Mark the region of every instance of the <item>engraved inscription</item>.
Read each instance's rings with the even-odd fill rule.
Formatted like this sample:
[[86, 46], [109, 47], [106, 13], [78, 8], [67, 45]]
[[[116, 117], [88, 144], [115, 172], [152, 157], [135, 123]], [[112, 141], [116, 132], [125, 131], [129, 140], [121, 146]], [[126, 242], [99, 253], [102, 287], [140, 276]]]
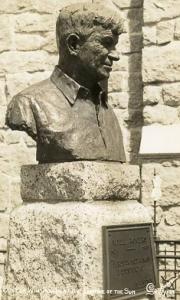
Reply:
[[[150, 232], [150, 226], [130, 226], [129, 228], [125, 227], [112, 228], [108, 229], [107, 239], [106, 242], [107, 252], [108, 288], [113, 291], [114, 290], [121, 290], [127, 288], [131, 290], [135, 290], [138, 292], [142, 292], [145, 288], [148, 283], [152, 283], [156, 284], [154, 259], [152, 249], [152, 242]], [[116, 295], [113, 292], [112, 296]]]

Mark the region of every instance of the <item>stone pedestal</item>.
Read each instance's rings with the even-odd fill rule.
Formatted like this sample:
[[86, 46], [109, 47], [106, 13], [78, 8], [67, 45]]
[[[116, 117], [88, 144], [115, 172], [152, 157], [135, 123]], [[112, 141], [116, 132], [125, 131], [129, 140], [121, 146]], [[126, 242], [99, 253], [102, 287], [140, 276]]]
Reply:
[[[22, 167], [22, 194], [26, 202], [23, 206], [15, 209], [11, 215], [10, 224], [10, 234], [6, 273], [6, 281], [3, 294], [3, 300], [104, 300], [103, 289], [103, 261], [102, 226], [152, 222], [143, 204], [138, 203], [139, 191], [139, 176], [138, 167], [111, 163], [77, 162], [69, 163]], [[27, 203], [28, 195], [31, 202], [37, 200], [42, 202], [34, 203]], [[136, 299], [148, 299], [144, 296]], [[117, 197], [127, 201], [119, 201]], [[59, 202], [53, 204], [43, 202]]]

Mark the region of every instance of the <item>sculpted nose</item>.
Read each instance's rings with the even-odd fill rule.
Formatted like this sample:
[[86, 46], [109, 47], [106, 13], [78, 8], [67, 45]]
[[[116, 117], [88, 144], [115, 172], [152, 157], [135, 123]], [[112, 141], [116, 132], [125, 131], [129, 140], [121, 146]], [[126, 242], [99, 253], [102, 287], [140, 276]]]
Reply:
[[108, 55], [108, 56], [111, 60], [118, 61], [120, 59], [117, 51], [116, 50], [112, 50]]

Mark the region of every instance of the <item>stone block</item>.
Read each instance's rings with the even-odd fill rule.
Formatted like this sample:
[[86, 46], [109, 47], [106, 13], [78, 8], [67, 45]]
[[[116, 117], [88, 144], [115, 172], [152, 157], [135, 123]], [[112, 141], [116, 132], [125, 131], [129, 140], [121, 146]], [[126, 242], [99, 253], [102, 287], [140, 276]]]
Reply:
[[125, 33], [121, 34], [119, 39], [120, 43], [119, 42], [120, 51], [121, 53], [126, 54], [130, 53], [139, 52], [142, 50], [143, 44], [143, 38], [142, 33], [134, 33], [132, 34]]
[[[36, 50], [38, 51], [21, 52], [15, 51], [9, 52], [5, 52], [0, 54], [0, 74], [10, 73], [29, 72], [48, 71], [52, 70], [54, 66], [57, 62], [57, 56], [55, 55], [48, 55], [47, 51]], [[16, 57], [16, 59], [13, 58]]]
[[51, 31], [43, 34], [44, 38], [44, 42], [42, 46], [42, 49], [45, 50], [50, 53], [55, 53], [57, 54], [58, 52], [56, 43], [56, 39], [55, 32], [52, 31], [51, 33]]
[[9, 50], [12, 48], [13, 34], [12, 36], [13, 26], [13, 21], [11, 16], [5, 15], [1, 15], [0, 22], [0, 29], [1, 27], [0, 36], [0, 52]]
[[[103, 284], [103, 261], [102, 226], [129, 224], [146, 223], [151, 221], [146, 209], [140, 204], [135, 201], [117, 202], [98, 202], [92, 203], [83, 203], [79, 202], [52, 204], [40, 203], [26, 205], [14, 210], [11, 216], [10, 227], [10, 235], [9, 248], [7, 262], [6, 282], [3, 290], [7, 292], [7, 299], [21, 299], [38, 300], [43, 299], [47, 300], [51, 298], [55, 300], [102, 300], [105, 296], [100, 292], [104, 289]], [[143, 297], [139, 299], [147, 299]]]
[[0, 213], [0, 238], [6, 238], [8, 237], [9, 227], [9, 215], [2, 213]]
[[121, 52], [121, 45], [118, 44], [116, 48], [118, 50], [120, 59], [119, 61], [113, 63], [113, 71], [115, 71], [128, 72], [129, 64], [129, 55], [123, 54]]
[[144, 26], [143, 29], [143, 44], [144, 46], [148, 46], [151, 45], [156, 44], [156, 26]]
[[[0, 210], [1, 212], [6, 210], [7, 207], [9, 203], [10, 197], [10, 177], [6, 175], [5, 176], [2, 172], [2, 170], [1, 168], [0, 179], [1, 177], [0, 181], [1, 185], [0, 183]], [[2, 166], [1, 167], [2, 169]]]
[[129, 94], [126, 92], [121, 92], [119, 93], [111, 93], [108, 95], [108, 99], [109, 103], [113, 108], [117, 108], [124, 109], [128, 108]]
[[138, 127], [142, 125], [143, 124], [143, 120], [142, 111], [141, 109], [130, 109], [127, 111], [125, 111], [124, 117], [124, 121], [130, 128], [134, 127]]
[[113, 0], [113, 2], [117, 7], [121, 9], [124, 8], [138, 8], [143, 6], [143, 0]]
[[169, 211], [165, 213], [165, 218], [168, 225], [172, 226], [178, 224], [176, 225], [180, 225], [180, 207], [176, 206], [178, 207], [174, 207], [170, 208], [170, 210]]
[[39, 81], [46, 79], [51, 76], [51, 72], [47, 71], [43, 71], [45, 72], [36, 72], [32, 74], [25, 72], [18, 73], [12, 74], [7, 74], [6, 77], [7, 93], [8, 97], [8, 101], [10, 101], [14, 95], [15, 95], [24, 89], [33, 84], [38, 82]]
[[7, 250], [7, 239], [4, 238], [0, 238], [0, 252], [6, 252]]
[[53, 31], [54, 33], [55, 28], [55, 24], [56, 20], [54, 15], [54, 18], [52, 15], [46, 14], [41, 14], [26, 12], [28, 13], [23, 13], [19, 15], [17, 15], [15, 23], [15, 32], [42, 32]]
[[180, 40], [180, 18], [178, 18], [177, 20], [176, 18], [175, 25], [175, 39]]
[[144, 125], [148, 125], [150, 124], [157, 123], [161, 124], [166, 125], [177, 123], [179, 123], [178, 110], [175, 108], [160, 104], [157, 105], [153, 106], [147, 106], [145, 107], [143, 112], [144, 120]]
[[19, 34], [16, 34], [15, 37], [15, 46], [16, 50], [21, 51], [27, 51], [40, 50], [42, 48], [45, 43], [45, 39], [41, 36], [36, 34], [28, 34], [23, 33]]
[[144, 87], [143, 97], [143, 101], [144, 105], [154, 105], [160, 103], [162, 103], [163, 102], [162, 97], [162, 88], [161, 86], [157, 86], [149, 85]]
[[5, 91], [6, 87], [5, 79], [1, 78], [3, 79], [0, 79], [0, 106], [8, 105], [7, 104]]
[[0, 128], [3, 129], [1, 128], [6, 128], [5, 121], [6, 110], [7, 110], [6, 106], [1, 106], [0, 104]]
[[109, 79], [108, 84], [108, 90], [110, 93], [113, 92], [123, 92], [128, 91], [128, 73], [126, 72], [122, 72], [118, 71], [116, 72], [112, 72]]
[[173, 167], [171, 164], [167, 167], [157, 163], [148, 163], [142, 165], [142, 202], [144, 205], [148, 205], [153, 204], [153, 200], [152, 196], [153, 186], [154, 170], [156, 170], [156, 173], [160, 176], [161, 180], [161, 191], [162, 195], [160, 199], [158, 200], [158, 204], [163, 207], [174, 206], [179, 206], [179, 201], [180, 185], [179, 180], [180, 172], [180, 168], [178, 167]]
[[0, 253], [0, 265], [4, 264], [5, 262], [5, 254], [4, 253]]
[[174, 37], [174, 28], [175, 24], [174, 20], [171, 20], [167, 21], [163, 21], [158, 23], [157, 26], [157, 44], [162, 44], [167, 43], [172, 41]]
[[20, 190], [20, 176], [15, 176], [17, 177], [13, 177], [11, 178], [10, 195], [10, 201], [7, 209], [7, 213], [9, 213], [16, 207], [20, 206], [22, 204], [22, 200]]
[[146, 82], [163, 82], [161, 81], [167, 82], [165, 81], [171, 82], [180, 80], [180, 66], [179, 61], [180, 43], [178, 42], [173, 42], [163, 47], [145, 47], [143, 51], [143, 81]]
[[70, 201], [105, 200], [113, 199], [112, 200], [135, 200], [139, 199], [139, 166], [129, 166], [125, 164], [109, 162], [99, 162], [81, 161], [79, 162], [68, 162], [56, 164], [27, 165], [22, 167], [21, 174], [21, 194], [24, 201], [51, 201], [49, 202]]
[[165, 0], [167, 1], [161, 0], [145, 0], [144, 3], [144, 21], [145, 23], [158, 22], [163, 19], [171, 19], [180, 16], [180, 3], [176, 0]]
[[[29, 11], [36, 12], [51, 14], [54, 14], [54, 12], [58, 13], [59, 10], [63, 7], [68, 5], [68, 4], [80, 2], [87, 2], [87, 0], [60, 0], [62, 1], [56, 0], [43, 0], [43, 6], [41, 0], [35, 0], [37, 1], [31, 0], [10, 0], [2, 2], [0, 9], [0, 13], [16, 13]], [[137, 0], [136, 0], [134, 1], [139, 1]]]
[[172, 106], [176, 107], [180, 105], [180, 83], [171, 83], [173, 84], [163, 85], [163, 86], [162, 90], [163, 100], [166, 105]]
[[27, 163], [36, 163], [36, 149], [34, 148], [28, 148], [24, 141], [23, 140], [19, 142], [21, 143], [15, 144], [10, 144], [5, 146], [6, 151], [6, 153], [4, 149], [3, 157], [5, 152], [6, 154], [6, 155], [5, 159], [10, 163], [11, 167], [11, 176], [13, 176], [15, 178], [20, 176], [20, 169], [23, 164]]

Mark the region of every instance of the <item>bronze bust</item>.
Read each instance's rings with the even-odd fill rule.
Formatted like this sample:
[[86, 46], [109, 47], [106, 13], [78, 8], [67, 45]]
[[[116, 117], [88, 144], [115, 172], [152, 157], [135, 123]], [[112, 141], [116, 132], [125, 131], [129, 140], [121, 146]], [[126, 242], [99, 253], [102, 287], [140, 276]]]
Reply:
[[75, 4], [62, 9], [57, 20], [56, 29], [57, 43], [59, 51], [59, 61], [50, 78], [29, 87], [18, 94], [13, 98], [8, 107], [6, 118], [6, 123], [12, 130], [23, 130], [37, 142], [37, 160], [41, 163], [47, 163], [80, 160], [98, 160], [117, 161], [124, 162], [125, 158], [122, 135], [118, 122], [114, 113], [107, 100], [107, 94], [101, 87], [100, 82], [108, 79], [111, 71], [113, 62], [119, 60], [115, 47], [118, 41], [119, 34], [121, 34], [123, 29], [123, 23], [121, 17], [114, 10], [93, 4]]

